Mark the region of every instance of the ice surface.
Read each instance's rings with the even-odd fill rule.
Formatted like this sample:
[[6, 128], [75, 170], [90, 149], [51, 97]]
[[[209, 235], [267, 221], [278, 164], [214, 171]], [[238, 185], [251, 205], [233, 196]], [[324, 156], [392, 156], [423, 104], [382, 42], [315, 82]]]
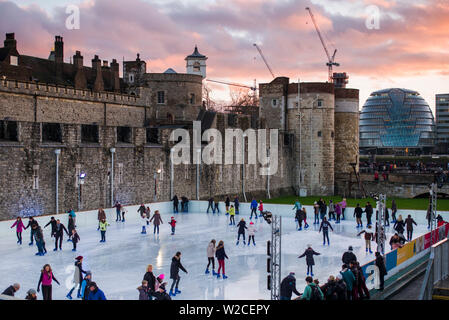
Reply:
[[[138, 299], [138, 293], [136, 289], [140, 284], [148, 264], [153, 264], [155, 275], [165, 274], [165, 280], [169, 280], [171, 259], [177, 250], [182, 252], [181, 261], [189, 273], [180, 272], [181, 279], [179, 288], [182, 292], [173, 299], [269, 299], [270, 294], [267, 288], [266, 257], [266, 241], [271, 238], [270, 226], [262, 219], [254, 220], [257, 230], [255, 238], [257, 245], [244, 246], [241, 241], [240, 246], [236, 246], [237, 229], [228, 225], [228, 216], [222, 214], [205, 214], [204, 203], [196, 207], [196, 212], [172, 214], [169, 209], [170, 204], [161, 207], [162, 218], [165, 223], [161, 225], [159, 237], [154, 236], [151, 225], [146, 236], [141, 234], [141, 223], [135, 206], [128, 207], [127, 222], [115, 222], [115, 212], [108, 209], [107, 213], [110, 226], [106, 235], [107, 243], [99, 243], [101, 233], [97, 230], [96, 213], [78, 214], [77, 218], [78, 232], [81, 238], [77, 252], [71, 252], [72, 244], [64, 239], [63, 251], [53, 252], [54, 242], [50, 235], [50, 226], [44, 229], [48, 254], [43, 257], [35, 256], [36, 246], [28, 246], [29, 238], [29, 229], [23, 233], [23, 245], [16, 245], [15, 229], [9, 229], [12, 221], [1, 222], [0, 229], [1, 238], [0, 255], [3, 259], [0, 265], [0, 291], [15, 282], [21, 283], [21, 288], [16, 296], [25, 297], [27, 289], [36, 288], [42, 266], [47, 263], [51, 264], [56, 278], [60, 281], [61, 285], [53, 284], [53, 299], [64, 299], [71, 286], [74, 258], [79, 255], [84, 256], [84, 269], [92, 271], [94, 280], [104, 292], [108, 299]], [[321, 255], [315, 257], [314, 275], [324, 284], [330, 274], [336, 275], [341, 267], [341, 256], [350, 244], [354, 247], [354, 252], [362, 264], [373, 259], [375, 254], [366, 254], [363, 237], [356, 237], [357, 231], [352, 216], [353, 209], [347, 209], [347, 216], [352, 220], [345, 220], [338, 226], [332, 221], [334, 232], [330, 232], [330, 246], [322, 246], [322, 234], [318, 234], [318, 226], [312, 224], [311, 208], [308, 212], [309, 230], [297, 231], [291, 206], [282, 206], [285, 213], [282, 223], [283, 230], [282, 245], [282, 278], [292, 271], [296, 273], [298, 289], [301, 293], [305, 286], [304, 281], [306, 270], [305, 258], [297, 259], [309, 243]], [[229, 278], [225, 280], [204, 274], [207, 263], [206, 248], [211, 239], [223, 240], [229, 260], [226, 260], [226, 274]], [[419, 217], [412, 215], [419, 224], [415, 229], [414, 238], [428, 231], [421, 212]], [[168, 222], [174, 214], [177, 221], [176, 235], [171, 236]], [[243, 217], [249, 224], [249, 210], [244, 204], [240, 215], [236, 215], [236, 223]], [[50, 217], [42, 217], [37, 219], [42, 227]], [[61, 215], [61, 220], [67, 227], [67, 215]], [[387, 240], [391, 236], [392, 224], [388, 231]], [[377, 245], [373, 242], [373, 252]]]

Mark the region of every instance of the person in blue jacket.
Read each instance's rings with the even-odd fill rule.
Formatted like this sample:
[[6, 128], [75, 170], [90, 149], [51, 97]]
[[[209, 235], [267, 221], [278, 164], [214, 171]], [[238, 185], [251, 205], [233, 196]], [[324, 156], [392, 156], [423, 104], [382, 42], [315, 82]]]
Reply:
[[87, 300], [107, 300], [102, 290], [100, 290], [95, 282], [91, 282], [89, 289], [90, 291], [89, 295]]
[[252, 219], [253, 213], [255, 214], [255, 218], [258, 219], [257, 210], [256, 212], [258, 204], [258, 203], [254, 197], [250, 205], [251, 210], [251, 214], [250, 219]]

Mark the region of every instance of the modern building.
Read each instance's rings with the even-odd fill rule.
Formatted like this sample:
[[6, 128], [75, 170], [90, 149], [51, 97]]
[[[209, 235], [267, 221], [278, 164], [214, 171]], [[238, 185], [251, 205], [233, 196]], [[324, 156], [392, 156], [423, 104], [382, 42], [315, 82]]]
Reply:
[[428, 104], [420, 95], [417, 91], [405, 89], [391, 88], [373, 92], [365, 103], [360, 114], [360, 150], [362, 154], [417, 154], [430, 153], [435, 145], [435, 126], [433, 114]]
[[449, 144], [449, 94], [437, 94], [436, 97], [436, 143], [440, 145], [441, 144]]

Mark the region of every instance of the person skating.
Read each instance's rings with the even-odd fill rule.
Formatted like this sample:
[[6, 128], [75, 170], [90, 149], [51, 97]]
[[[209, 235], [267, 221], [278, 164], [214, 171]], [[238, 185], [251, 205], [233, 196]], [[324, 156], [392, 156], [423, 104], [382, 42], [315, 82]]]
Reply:
[[90, 292], [87, 300], [107, 300], [105, 295], [103, 291], [99, 289], [96, 283], [95, 282], [91, 282], [91, 284], [89, 288]]
[[215, 268], [215, 255], [216, 247], [215, 249], [216, 241], [217, 240], [213, 239], [209, 242], [207, 249], [207, 253], [208, 263], [206, 269], [205, 274], [209, 274], [209, 266], [212, 265], [212, 273], [214, 277], [216, 275]]
[[349, 268], [348, 264], [343, 264], [342, 269], [340, 273], [346, 285], [346, 291], [347, 289], [346, 295], [348, 300], [352, 300], [353, 294], [353, 289], [356, 279], [353, 273]]
[[56, 227], [57, 223], [55, 218], [53, 217], [51, 217], [49, 222], [44, 226], [44, 230], [47, 226], [51, 225], [51, 237], [53, 237], [56, 231]]
[[347, 206], [346, 199], [347, 198], [343, 198], [343, 200], [339, 203], [342, 210], [342, 215], [341, 220], [345, 220], [345, 211]]
[[239, 240], [241, 235], [243, 236], [243, 241], [244, 245], [246, 244], [245, 237], [245, 229], [247, 229], [246, 224], [246, 223], [243, 218], [242, 218], [238, 224], [237, 223], [238, 231], [238, 238], [236, 244], [237, 245], [239, 244]]
[[416, 227], [417, 225], [417, 224], [411, 216], [410, 214], [409, 214], [405, 221], [407, 232], [407, 241], [412, 241], [413, 231], [413, 223]]
[[250, 244], [252, 239], [252, 241], [254, 246], [256, 246], [255, 239], [255, 235], [256, 229], [253, 222], [251, 221], [248, 228], [248, 247]]
[[307, 276], [305, 280], [307, 285], [300, 299], [303, 300], [324, 300], [324, 296], [321, 290], [318, 285], [314, 283], [313, 279], [311, 276]]
[[147, 280], [142, 280], [142, 284], [137, 289], [139, 292], [139, 300], [150, 300], [150, 296], [151, 296]]
[[144, 204], [142, 203], [139, 207], [137, 211], [140, 216], [144, 215], [146, 212], [146, 208]]
[[90, 288], [92, 281], [92, 274], [90, 271], [86, 271], [86, 275], [85, 275], [83, 280], [81, 284], [81, 290], [80, 292], [82, 301], [83, 300], [87, 300], [88, 296], [88, 295], [90, 292]]
[[116, 222], [117, 222], [121, 221], [121, 205], [119, 201], [116, 201], [115, 206], [114, 204], [113, 208], [116, 208]]
[[389, 243], [391, 247], [391, 250], [394, 250], [398, 248], [401, 248], [402, 246], [400, 242], [400, 238], [398, 234], [399, 233], [395, 233], [390, 239]]
[[189, 201], [187, 197], [183, 196], [181, 198], [181, 208], [182, 212], [188, 212], [188, 205]]
[[42, 290], [43, 300], [52, 300], [52, 280], [53, 280], [59, 285], [60, 285], [59, 281], [56, 279], [49, 264], [45, 264], [42, 269], [41, 272], [37, 287], [37, 292], [40, 292], [40, 288], [42, 283]]
[[213, 197], [210, 197], [208, 200], [208, 205], [206, 213], [209, 213], [209, 209], [211, 209], [213, 211], [213, 215], [215, 213], [214, 210], [214, 201]]
[[25, 227], [22, 221], [21, 217], [17, 217], [16, 221], [14, 223], [11, 227], [12, 228], [16, 227], [16, 235], [18, 240], [17, 243], [22, 244], [22, 234], [23, 230]]
[[282, 280], [280, 286], [280, 300], [291, 300], [292, 294], [295, 293], [299, 298], [300, 294], [296, 288], [296, 282], [295, 273], [290, 271], [289, 275]]
[[107, 227], [110, 226], [109, 223], [108, 224], [104, 218], [101, 222], [100, 220], [100, 228], [101, 238], [100, 242], [106, 242], [106, 236], [105, 238]]
[[305, 207], [303, 207], [301, 211], [302, 220], [304, 221], [304, 229], [310, 228], [309, 227], [309, 226], [307, 222], [307, 212]]
[[[178, 251], [172, 258], [172, 260], [170, 270], [170, 279], [172, 279], [173, 280], [170, 291], [170, 296], [174, 296], [177, 294], [181, 294], [181, 292], [178, 288], [180, 280], [179, 271], [180, 269], [186, 273], [187, 275], [187, 271], [181, 263], [181, 252]], [[175, 291], [172, 290], [175, 289]]]
[[390, 225], [389, 218], [389, 209], [387, 208], [385, 208], [385, 226], [389, 226]]
[[355, 207], [354, 212], [353, 216], [356, 218], [357, 225], [357, 228], [362, 227], [363, 227], [362, 219], [362, 215], [363, 211], [358, 202], [356, 205], [356, 209]]
[[225, 274], [225, 258], [228, 259], [229, 259], [227, 255], [226, 254], [224, 247], [224, 242], [221, 240], [220, 240], [216, 249], [215, 255], [218, 261], [219, 267], [217, 271], [217, 278], [220, 278], [220, 272], [221, 270], [223, 279], [227, 279], [228, 278]]
[[14, 297], [16, 292], [20, 289], [20, 284], [18, 283], [14, 283], [14, 284], [5, 289], [2, 293], [2, 295], [5, 295]]
[[428, 227], [426, 228], [430, 229], [431, 225], [432, 217], [432, 208], [431, 204], [429, 204], [426, 214], [426, 218], [428, 223]]
[[159, 236], [159, 228], [160, 224], [164, 224], [163, 223], [161, 216], [159, 212], [159, 210], [156, 210], [153, 216], [150, 220], [150, 222], [153, 222], [154, 228], [154, 232], [152, 233], [156, 234], [156, 229]]
[[99, 208], [97, 216], [98, 224], [97, 231], [100, 230], [100, 223], [102, 220], [106, 220], [106, 215], [105, 211], [101, 208]]
[[26, 230], [29, 226], [30, 228], [30, 241], [29, 245], [32, 246], [34, 243], [34, 233], [36, 232], [37, 228], [37, 226], [39, 226], [38, 222], [32, 217], [29, 217], [29, 221], [27, 225], [24, 229]]
[[121, 213], [122, 217], [121, 222], [125, 222], [125, 215], [128, 211], [125, 206], [121, 206]]
[[229, 209], [228, 213], [230, 217], [230, 221], [229, 225], [235, 225], [235, 209], [232, 204]]
[[159, 287], [157, 291], [152, 294], [155, 298], [155, 300], [172, 300], [169, 294], [166, 293], [166, 284], [164, 281]]
[[173, 201], [173, 209], [174, 213], [178, 213], [179, 211], [179, 200], [177, 196], [178, 195], [174, 195], [174, 197], [170, 200]]
[[337, 203], [335, 206], [335, 211], [337, 219], [336, 220], [336, 224], [340, 224], [340, 219], [342, 211], [342, 209], [340, 203]]
[[147, 207], [145, 213], [148, 220], [147, 221], [147, 227], [149, 224], [149, 220], [151, 216], [151, 211], [150, 207]]
[[319, 224], [319, 215], [320, 207], [317, 201], [315, 201], [313, 205], [314, 213], [314, 223], [312, 224]]
[[29, 289], [27, 292], [27, 297], [26, 295], [25, 300], [37, 300], [37, 292], [33, 289]]
[[66, 241], [71, 241], [72, 231], [73, 230], [75, 229], [75, 221], [72, 216], [69, 216], [68, 221], [68, 240]]
[[395, 201], [393, 198], [391, 206], [392, 216], [392, 223], [396, 223], [396, 218], [397, 206]]
[[378, 269], [379, 271], [379, 290], [382, 291], [384, 290], [384, 278], [386, 274], [387, 276], [387, 271], [385, 265], [384, 259], [380, 252], [376, 252], [375, 255], [376, 256], [375, 265]]
[[320, 198], [321, 202], [321, 205], [319, 202], [320, 206], [320, 218], [322, 221], [324, 217], [325, 217], [327, 213], [327, 205], [325, 200], [321, 199]]
[[357, 236], [359, 236], [364, 233], [364, 235], [366, 251], [367, 252], [369, 251], [370, 254], [372, 254], [371, 247], [371, 241], [374, 240], [374, 234], [371, 225], [368, 225], [367, 228], [358, 233]]
[[146, 214], [144, 211], [141, 215], [141, 223], [142, 227], [141, 234], [146, 234], [146, 226], [148, 225], [149, 219], [148, 219]]
[[400, 234], [403, 234], [405, 229], [405, 223], [402, 218], [402, 215], [399, 215], [398, 219], [396, 220], [395, 221], [393, 228], [395, 230]]
[[306, 249], [303, 254], [298, 257], [299, 258], [306, 257], [307, 273], [308, 276], [310, 274], [313, 278], [313, 265], [315, 265], [313, 256], [316, 255], [320, 255], [320, 253], [315, 252], [312, 248], [310, 244], [308, 244]]
[[163, 284], [165, 285], [168, 283], [163, 282], [163, 281], [165, 277], [165, 275], [163, 274], [161, 274], [156, 277], [155, 286], [155, 291], [158, 291], [159, 290], [159, 286]]
[[68, 212], [68, 216], [72, 218], [73, 220], [74, 225], [76, 225], [76, 215], [74, 210], [72, 209], [71, 208]]
[[357, 259], [354, 253], [353, 252], [353, 247], [351, 246], [349, 246], [347, 251], [342, 255], [342, 260], [343, 264], [350, 265], [348, 264], [352, 261], [357, 261]]
[[263, 213], [262, 213], [264, 209], [263, 208], [263, 203], [261, 199], [259, 202], [258, 208], [259, 212], [259, 217], [262, 217], [263, 215]]
[[56, 227], [54, 236], [55, 238], [55, 247], [53, 251], [57, 251], [58, 247], [58, 240], [59, 242], [59, 249], [62, 250], [63, 235], [64, 231], [69, 237], [69, 234], [65, 226], [61, 223], [59, 219], [57, 219], [56, 222]]
[[329, 200], [328, 208], [329, 216], [329, 220], [330, 222], [333, 218], [333, 220], [336, 221], [335, 214], [335, 206], [332, 200]]
[[219, 208], [219, 201], [217, 197], [214, 197], [214, 208], [213, 212], [214, 214], [216, 210], [217, 214], [219, 214], [220, 213]]
[[302, 229], [302, 221], [303, 217], [302, 215], [302, 211], [301, 209], [297, 209], [295, 215], [295, 219], [298, 232], [299, 231], [303, 230]]
[[41, 227], [38, 225], [33, 225], [32, 227], [33, 233], [36, 243], [38, 250], [38, 251], [36, 254], [36, 255], [41, 256], [45, 255], [46, 251], [45, 246], [44, 236]]
[[80, 238], [75, 228], [74, 230], [73, 228], [72, 233], [72, 241], [73, 247], [72, 251], [76, 252], [77, 244], [80, 240]]
[[364, 212], [366, 213], [367, 225], [371, 226], [372, 225], [372, 221], [373, 209], [372, 204], [371, 206], [370, 202], [367, 202], [365, 208]]
[[238, 196], [235, 196], [234, 201], [234, 205], [236, 214], [238, 215], [239, 213], [239, 200]]
[[73, 279], [74, 285], [73, 287], [66, 296], [68, 299], [72, 300], [72, 296], [71, 296], [74, 290], [75, 290], [77, 286], [78, 288], [77, 298], [81, 298], [81, 285], [83, 278], [83, 274], [86, 274], [87, 272], [83, 270], [82, 266], [83, 256], [79, 256], [75, 258], [75, 264], [74, 262], [75, 268], [74, 277]]
[[225, 200], [225, 205], [226, 215], [229, 215], [230, 201], [230, 199], [228, 195]]
[[331, 225], [327, 220], [326, 217], [323, 217], [319, 230], [319, 234], [323, 229], [323, 245], [325, 245], [327, 238], [327, 242], [329, 246], [330, 245], [328, 231], [329, 227], [333, 232], [333, 229]]
[[256, 212], [257, 208], [257, 204], [258, 204], [255, 198], [253, 198], [250, 205], [251, 213], [250, 219], [252, 219], [253, 215], [254, 212], [254, 214], [256, 219], [258, 219], [257, 210]]
[[171, 219], [169, 223], [169, 224], [171, 228], [171, 235], [174, 235], [175, 233], [176, 223], [176, 219], [175, 221], [174, 217], [171, 217]]
[[152, 293], [157, 290], [156, 285], [156, 278], [153, 273], [153, 267], [150, 263], [147, 267], [146, 272], [143, 278], [143, 280], [147, 281], [148, 282], [149, 292], [150, 293], [149, 300], [153, 300], [152, 299], [151, 293]]

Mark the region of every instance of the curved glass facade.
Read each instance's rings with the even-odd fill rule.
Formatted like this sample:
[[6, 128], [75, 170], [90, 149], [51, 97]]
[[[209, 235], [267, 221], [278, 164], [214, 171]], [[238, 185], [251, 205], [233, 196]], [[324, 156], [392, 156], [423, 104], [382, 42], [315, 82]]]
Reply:
[[422, 148], [434, 146], [434, 118], [430, 107], [418, 92], [412, 90], [393, 88], [373, 92], [365, 103], [360, 114], [360, 148]]

